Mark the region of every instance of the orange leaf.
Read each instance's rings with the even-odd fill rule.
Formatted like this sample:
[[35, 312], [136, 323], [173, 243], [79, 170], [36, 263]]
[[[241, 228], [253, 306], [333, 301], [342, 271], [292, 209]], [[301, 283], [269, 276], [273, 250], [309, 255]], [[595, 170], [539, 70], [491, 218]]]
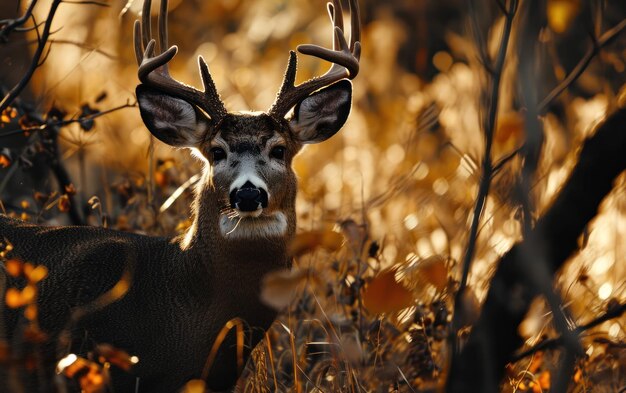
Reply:
[[10, 165], [11, 167], [12, 162], [9, 156], [3, 153], [0, 153], [0, 167], [3, 168], [8, 168]]
[[27, 276], [28, 280], [33, 283], [37, 283], [45, 278], [48, 274], [48, 270], [46, 266], [40, 265], [32, 269]]
[[515, 141], [519, 140], [523, 137], [525, 130], [525, 125], [523, 116], [517, 112], [509, 112], [501, 115], [498, 120], [498, 124], [494, 139], [498, 143], [505, 144], [511, 137]]
[[14, 288], [9, 288], [6, 290], [5, 297], [5, 301], [6, 305], [10, 308], [18, 308], [24, 305], [23, 299], [21, 293], [18, 289]]
[[69, 197], [67, 194], [63, 194], [58, 200], [57, 204], [59, 211], [64, 212], [68, 212], [70, 208], [70, 202]]
[[322, 233], [321, 246], [327, 250], [332, 252], [336, 251], [340, 249], [342, 245], [344, 240], [343, 236], [339, 233], [331, 231], [326, 231]]
[[8, 274], [14, 277], [17, 277], [21, 275], [23, 265], [21, 261], [15, 259], [11, 259], [5, 262], [5, 267]]
[[297, 257], [314, 251], [321, 247], [331, 252], [336, 251], [340, 248], [343, 242], [343, 237], [341, 234], [331, 231], [312, 231], [301, 233], [296, 235], [290, 246], [290, 252], [292, 256]]
[[35, 301], [37, 293], [37, 290], [35, 286], [31, 284], [29, 284], [21, 291], [21, 295], [23, 304], [29, 304]]
[[164, 188], [168, 185], [169, 181], [169, 177], [167, 173], [165, 172], [160, 171], [156, 171], [154, 174], [154, 178], [155, 182], [160, 188]]
[[410, 306], [413, 302], [413, 298], [411, 292], [395, 279], [395, 270], [385, 270], [378, 275], [368, 284], [363, 293], [363, 301], [366, 308], [370, 311], [377, 314], [384, 313], [392, 313], [403, 309]]
[[187, 382], [182, 391], [182, 393], [204, 393], [206, 390], [206, 385], [204, 381], [198, 379], [194, 379]]
[[301, 283], [305, 281], [309, 274], [308, 270], [292, 269], [290, 270], [281, 270], [269, 273], [264, 276], [261, 287], [261, 300], [266, 304], [278, 310], [288, 306], [294, 298], [297, 290]]
[[551, 383], [550, 384], [551, 380], [550, 372], [546, 370], [542, 372], [539, 376], [538, 381], [540, 386], [543, 391], [547, 391], [550, 389]]
[[418, 276], [424, 281], [434, 286], [439, 291], [443, 290], [446, 286], [448, 282], [448, 269], [446, 265], [446, 261], [444, 257], [437, 255], [421, 260], [417, 266], [418, 270]]
[[573, 379], [575, 383], [580, 383], [581, 381], [583, 376], [582, 372], [580, 368], [577, 368], [575, 373]]

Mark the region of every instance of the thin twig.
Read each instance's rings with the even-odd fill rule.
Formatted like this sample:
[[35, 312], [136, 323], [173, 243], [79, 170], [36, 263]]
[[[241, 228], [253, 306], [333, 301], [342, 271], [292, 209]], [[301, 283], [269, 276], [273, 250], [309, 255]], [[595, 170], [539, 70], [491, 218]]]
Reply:
[[496, 125], [499, 100], [499, 92], [501, 79], [504, 68], [513, 22], [518, 6], [517, 0], [512, 0], [505, 16], [505, 24], [501, 39], [498, 53], [492, 75], [489, 110], [483, 128], [485, 140], [485, 149], [482, 167], [483, 172], [480, 181], [478, 193], [472, 219], [466, 252], [462, 264], [462, 274], [455, 300], [455, 308], [452, 326], [452, 340], [456, 341], [456, 333], [460, 327], [462, 308], [462, 298], [466, 289], [468, 277], [476, 245], [477, 234], [483, 210], [489, 191], [493, 170], [491, 154], [491, 149]]
[[22, 128], [13, 129], [1, 134], [0, 133], [0, 138], [7, 137], [26, 132], [44, 131], [53, 127], [61, 127], [76, 123], [79, 123], [87, 121], [95, 120], [95, 119], [126, 108], [132, 108], [137, 106], [136, 102], [132, 103], [128, 102], [127, 103], [104, 111], [92, 114], [86, 116], [53, 122], [46, 123], [39, 126], [35, 126]]
[[611, 43], [618, 35], [626, 29], [626, 18], [614, 27], [603, 34], [599, 39], [593, 40], [592, 44], [586, 53], [583, 57], [566, 78], [561, 81], [541, 102], [539, 106], [539, 112], [544, 113], [553, 101], [574, 82], [579, 78], [586, 69], [595, 56], [605, 47]]
[[94, 5], [104, 7], [110, 7], [110, 4], [104, 3], [103, 2], [84, 0], [85, 1], [76, 0], [78, 1], [68, 0], [63, 0], [63, 3], [68, 4], [88, 5]]
[[[574, 334], [578, 335], [607, 321], [613, 319], [620, 317], [624, 313], [626, 312], [626, 302], [620, 305], [612, 308], [602, 315], [591, 321], [574, 329]], [[512, 357], [512, 362], [516, 362], [534, 354], [534, 353], [545, 350], [555, 348], [563, 344], [563, 337], [559, 337], [545, 340], [526, 350]]]
[[35, 71], [39, 66], [41, 57], [47, 44], [48, 39], [50, 35], [51, 26], [58, 7], [62, 2], [62, 0], [53, 0], [46, 21], [41, 38], [30, 65], [26, 73], [20, 81], [8, 92], [0, 103], [0, 113], [7, 109], [20, 94], [30, 81]]
[[524, 150], [525, 146], [526, 145], [522, 145], [511, 152], [500, 158], [493, 166], [493, 174], [494, 176], [509, 162], [514, 158], [522, 151]]
[[0, 40], [6, 40], [11, 32], [19, 28], [25, 24], [31, 16], [34, 8], [38, 0], [31, 0], [24, 14], [20, 17], [16, 19], [7, 19], [0, 21], [0, 25], [4, 25], [0, 29]]
[[109, 53], [101, 49], [90, 46], [85, 43], [70, 40], [60, 39], [55, 39], [53, 40], [49, 40], [49, 44], [62, 44], [73, 45], [86, 50], [97, 53], [108, 58], [112, 60], [119, 60], [119, 57]]

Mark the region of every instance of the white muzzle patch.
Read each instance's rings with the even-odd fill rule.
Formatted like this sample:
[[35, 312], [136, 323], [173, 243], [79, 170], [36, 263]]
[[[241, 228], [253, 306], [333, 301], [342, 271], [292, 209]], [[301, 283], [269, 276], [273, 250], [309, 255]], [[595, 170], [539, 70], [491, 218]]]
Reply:
[[258, 215], [254, 216], [256, 211], [244, 216], [240, 212], [240, 216], [230, 217], [223, 214], [220, 218], [220, 231], [222, 236], [227, 239], [249, 239], [262, 238], [279, 237], [285, 235], [287, 228], [287, 220], [284, 212], [277, 212], [267, 216], [261, 216], [261, 208]]

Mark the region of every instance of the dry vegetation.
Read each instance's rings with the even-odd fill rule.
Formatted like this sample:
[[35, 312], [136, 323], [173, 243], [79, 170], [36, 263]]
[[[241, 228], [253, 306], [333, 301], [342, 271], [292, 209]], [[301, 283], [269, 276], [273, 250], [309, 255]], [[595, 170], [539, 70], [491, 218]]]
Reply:
[[[497, 1], [361, 1], [364, 20], [362, 72], [354, 83], [354, 108], [345, 129], [328, 142], [306, 148], [293, 164], [299, 177], [298, 236], [293, 246], [295, 270], [267, 277], [264, 298], [283, 311], [247, 365], [237, 389], [243, 392], [295, 391], [300, 392], [427, 392], [444, 385], [451, 355], [450, 343], [455, 293], [467, 284], [457, 302], [461, 342], [478, 315], [497, 261], [522, 237], [524, 217], [531, 224], [546, 211], [576, 161], [578, 148], [605, 114], [626, 103], [626, 40], [620, 34], [626, 14], [621, 0], [572, 0], [522, 1], [509, 25]], [[127, 3], [88, 4], [61, 3], [39, 66], [25, 90], [3, 111], [0, 132], [0, 194], [4, 209], [26, 220], [50, 224], [81, 223], [156, 235], [176, 235], [188, 228], [192, 186], [200, 165], [186, 151], [175, 151], [151, 139], [141, 122], [134, 95], [137, 78], [130, 34], [141, 0]], [[303, 42], [327, 43], [330, 39], [322, 0], [189, 0], [170, 2], [170, 40], [181, 47], [171, 70], [179, 79], [198, 86], [196, 57], [203, 54], [229, 110], [268, 109], [280, 84], [289, 49]], [[622, 175], [580, 241], [581, 249], [558, 274], [555, 285], [569, 327], [582, 326], [612, 311], [611, 317], [580, 330], [583, 353], [577, 359], [568, 392], [622, 392], [626, 387], [626, 320], [622, 314], [626, 300], [626, 182]], [[502, 391], [547, 391], [559, 370], [562, 354], [558, 341], [541, 350], [532, 350], [508, 366]], [[32, 31], [1, 34], [2, 84], [7, 90], [22, 78], [42, 32]], [[132, 368], [130, 356], [107, 346], [68, 374], [78, 376], [85, 391], [98, 391], [106, 381], [106, 363]], [[560, 335], [549, 305], [538, 299], [520, 328], [527, 349]], [[519, 153], [529, 133], [526, 103], [534, 93], [546, 140], [532, 177], [521, 176], [526, 164]], [[8, 273], [27, 276], [31, 291], [6, 293], [7, 307], [22, 307], [32, 321], [32, 340], [44, 340], [36, 325], [36, 284], [46, 274], [29, 265], [7, 266]], [[533, 63], [525, 55], [527, 7], [534, 7], [540, 29]], [[303, 80], [323, 71], [327, 64], [303, 58], [298, 75]], [[485, 172], [492, 183], [479, 220], [473, 221]], [[576, 80], [567, 80], [594, 41], [599, 46]], [[41, 2], [34, 8], [34, 21], [47, 21], [52, 1]], [[1, 6], [4, 19], [25, 13], [26, 0], [16, 14], [17, 1]], [[0, 363], [11, 363], [11, 349], [0, 341]], [[487, 173], [483, 160], [487, 139], [493, 160]], [[465, 257], [473, 261], [466, 283], [462, 276]], [[517, 1], [501, 1], [512, 17]], [[504, 44], [509, 44], [504, 63], [496, 62]], [[188, 385], [188, 392], [202, 392], [201, 382]], [[560, 84], [566, 89], [553, 97], [548, 95]], [[520, 196], [525, 180], [530, 179], [529, 192]], [[493, 96], [494, 76], [502, 76]], [[469, 244], [476, 248], [466, 257]]]

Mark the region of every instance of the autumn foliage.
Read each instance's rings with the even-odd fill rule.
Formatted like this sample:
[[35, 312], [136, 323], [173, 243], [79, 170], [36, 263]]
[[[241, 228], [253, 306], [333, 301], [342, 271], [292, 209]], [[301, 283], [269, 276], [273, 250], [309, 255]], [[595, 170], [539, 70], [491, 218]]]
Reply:
[[[290, 245], [295, 268], [266, 276], [261, 298], [281, 313], [247, 364], [236, 389], [243, 392], [424, 392], [444, 388], [456, 339], [461, 349], [479, 315], [497, 262], [549, 208], [575, 164], [580, 146], [605, 115], [626, 104], [626, 13], [621, 0], [469, 1], [360, 1], [363, 12], [362, 72], [354, 81], [353, 113], [341, 132], [326, 143], [306, 147], [293, 164], [299, 177], [298, 234]], [[137, 78], [131, 36], [141, 1], [93, 3], [63, 2], [56, 14], [45, 54], [25, 89], [0, 112], [0, 211], [30, 222], [103, 226], [117, 230], [162, 236], [182, 235], [190, 226], [189, 212], [200, 163], [184, 151], [175, 151], [150, 137], [142, 123], [134, 94]], [[289, 50], [304, 42], [330, 42], [322, 1], [288, 1], [191, 0], [170, 2], [170, 40], [181, 46], [170, 71], [181, 80], [199, 87], [196, 57], [205, 57], [228, 110], [261, 110], [270, 105], [279, 86]], [[579, 250], [553, 280], [561, 312], [582, 346], [566, 389], [572, 392], [619, 392], [626, 388], [625, 252], [626, 226], [625, 179], [622, 175], [579, 241]], [[526, 342], [506, 368], [500, 391], [546, 392], [552, 388], [564, 353], [553, 310], [544, 297], [536, 299], [518, 331]], [[46, 268], [10, 257], [11, 246], [0, 236], [0, 258], [5, 272], [25, 285], [6, 289], [3, 305], [21, 312], [27, 321], [24, 357], [0, 335], [0, 367], [36, 367], [37, 347], [48, 338], [38, 327], [37, 283], [46, 278]], [[1, 91], [4, 96], [23, 76], [41, 36], [32, 21], [48, 21], [51, 1], [42, 1], [19, 29], [10, 22], [27, 11], [27, 2], [9, 1], [0, 7]], [[111, 366], [128, 372], [141, 358], [99, 342], [96, 351], [57, 359], [68, 386], [95, 393], [107, 391]], [[328, 64], [303, 57], [297, 73], [304, 80], [324, 72]], [[524, 56], [526, 27], [532, 25], [533, 9], [538, 23], [535, 56]], [[534, 168], [527, 172], [531, 156], [533, 121], [540, 121], [543, 133]], [[133, 277], [123, 277], [102, 302], [113, 302], [126, 293]], [[510, 35], [500, 69], [495, 68], [510, 17]], [[183, 388], [186, 393], [205, 392], [204, 381], [192, 380]], [[490, 184], [480, 209], [476, 209], [483, 179]], [[488, 145], [491, 161], [486, 171], [484, 156]], [[526, 65], [535, 80], [523, 79]], [[529, 95], [535, 104], [529, 115]]]

